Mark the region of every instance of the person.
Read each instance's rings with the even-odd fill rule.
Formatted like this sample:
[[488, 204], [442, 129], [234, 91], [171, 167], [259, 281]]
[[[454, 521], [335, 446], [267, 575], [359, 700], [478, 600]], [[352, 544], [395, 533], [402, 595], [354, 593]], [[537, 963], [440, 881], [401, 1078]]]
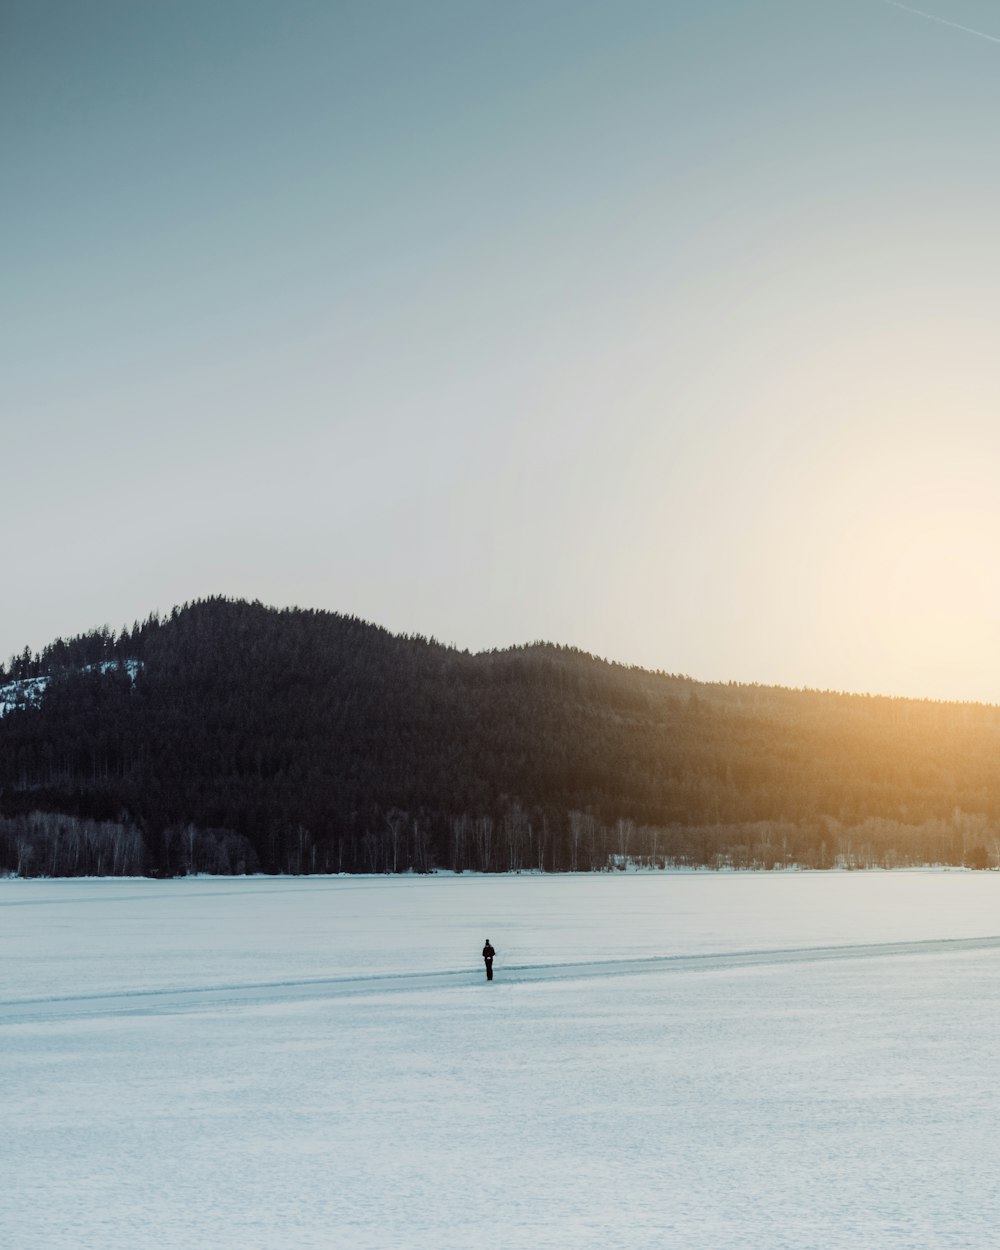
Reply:
[[493, 962], [496, 952], [489, 939], [487, 938], [482, 952], [485, 963], [487, 980], [492, 982], [493, 976]]

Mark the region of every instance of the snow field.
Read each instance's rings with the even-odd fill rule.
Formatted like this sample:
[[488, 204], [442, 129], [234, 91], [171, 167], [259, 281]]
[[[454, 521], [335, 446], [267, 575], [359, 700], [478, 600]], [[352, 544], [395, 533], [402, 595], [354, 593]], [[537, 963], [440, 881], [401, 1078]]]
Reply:
[[[391, 880], [0, 883], [0, 939], [7, 954], [0, 1006], [0, 1075], [5, 1093], [0, 1221], [6, 1243], [24, 1250], [157, 1248], [501, 1250], [595, 1247], [754, 1250], [993, 1246], [1000, 1213], [994, 1190], [1000, 1101], [990, 1075], [1000, 1023], [1000, 949], [947, 945], [947, 939], [996, 936], [1000, 881], [994, 874], [916, 874]], [[711, 953], [732, 958], [578, 977], [568, 964]], [[60, 1015], [24, 1021], [19, 1002], [60, 996]], [[498, 946], [497, 980], [487, 987], [477, 956], [486, 935]], [[792, 962], [739, 963], [740, 952], [798, 950]], [[227, 1002], [226, 986], [268, 986], [273, 997]], [[866, 943], [834, 960], [810, 957], [808, 947]], [[370, 978], [348, 995], [329, 980], [350, 975]], [[137, 1006], [123, 990], [163, 990]], [[514, 962], [542, 978], [514, 980]], [[370, 977], [409, 972], [380, 985]], [[462, 979], [421, 981], [456, 971]]]

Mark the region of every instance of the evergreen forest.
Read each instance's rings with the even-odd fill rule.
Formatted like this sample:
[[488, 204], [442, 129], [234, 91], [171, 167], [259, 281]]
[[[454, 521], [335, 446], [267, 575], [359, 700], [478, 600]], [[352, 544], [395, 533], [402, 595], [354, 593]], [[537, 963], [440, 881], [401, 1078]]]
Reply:
[[419, 636], [400, 636], [350, 616], [213, 597], [113, 632], [107, 628], [20, 654], [0, 668], [0, 871], [26, 875], [483, 871], [592, 871], [684, 865], [711, 868], [871, 868], [933, 863], [988, 868], [1000, 863], [1000, 707], [718, 683], [604, 661], [573, 648], [542, 643], [474, 654]]

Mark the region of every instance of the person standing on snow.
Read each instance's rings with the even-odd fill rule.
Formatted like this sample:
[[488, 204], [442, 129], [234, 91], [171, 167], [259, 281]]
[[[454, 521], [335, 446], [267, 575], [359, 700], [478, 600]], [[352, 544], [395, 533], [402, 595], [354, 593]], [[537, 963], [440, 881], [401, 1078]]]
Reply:
[[482, 953], [485, 963], [487, 980], [492, 982], [493, 976], [493, 960], [496, 954], [495, 950], [487, 937]]

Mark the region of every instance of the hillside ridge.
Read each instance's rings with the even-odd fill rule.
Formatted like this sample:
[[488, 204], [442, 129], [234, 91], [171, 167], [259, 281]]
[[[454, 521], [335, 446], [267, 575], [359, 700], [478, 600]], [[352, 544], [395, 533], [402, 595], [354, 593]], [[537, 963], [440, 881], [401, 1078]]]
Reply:
[[[1000, 848], [1000, 708], [989, 704], [955, 703], [695, 679], [599, 658], [573, 647], [541, 642], [474, 653], [418, 635], [398, 635], [353, 616], [218, 597], [192, 602], [114, 633], [104, 628], [15, 657], [0, 676], [0, 872], [127, 871], [338, 871], [598, 869], [633, 863], [750, 867], [996, 862]], [[34, 690], [33, 698], [10, 697], [18, 685]]]

